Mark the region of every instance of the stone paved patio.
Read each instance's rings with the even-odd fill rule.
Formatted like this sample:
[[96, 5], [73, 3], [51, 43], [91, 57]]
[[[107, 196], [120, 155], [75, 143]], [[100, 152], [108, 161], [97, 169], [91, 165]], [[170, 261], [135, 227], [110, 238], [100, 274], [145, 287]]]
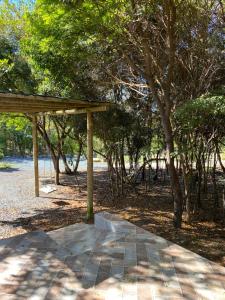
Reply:
[[192, 300], [225, 300], [225, 269], [183, 248], [138, 227], [113, 215], [106, 213], [100, 213], [95, 215], [95, 225], [77, 224], [48, 233], [40, 232], [33, 232], [0, 241], [0, 300], [22, 299], [43, 300], [95, 300], [99, 299], [112, 300], [179, 300], [183, 299]]

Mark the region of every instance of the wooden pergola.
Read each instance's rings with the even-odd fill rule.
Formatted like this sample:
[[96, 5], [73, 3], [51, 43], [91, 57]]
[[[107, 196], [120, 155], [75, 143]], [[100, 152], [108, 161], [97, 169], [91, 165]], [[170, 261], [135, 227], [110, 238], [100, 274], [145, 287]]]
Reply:
[[33, 148], [34, 171], [35, 185], [35, 196], [39, 198], [39, 179], [38, 156], [38, 139], [37, 124], [38, 116], [43, 115], [56, 115], [87, 114], [87, 217], [89, 220], [93, 218], [93, 113], [96, 112], [106, 111], [110, 104], [107, 102], [101, 102], [89, 101], [75, 100], [63, 98], [46, 96], [5, 93], [0, 93], [0, 112], [9, 113], [21, 113], [26, 114], [32, 117]]

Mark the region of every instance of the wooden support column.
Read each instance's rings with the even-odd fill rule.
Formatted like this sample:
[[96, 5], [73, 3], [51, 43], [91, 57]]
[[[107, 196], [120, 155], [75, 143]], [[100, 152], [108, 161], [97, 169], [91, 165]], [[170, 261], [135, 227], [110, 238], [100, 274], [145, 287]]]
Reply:
[[38, 145], [37, 122], [37, 117], [35, 114], [32, 118], [32, 127], [33, 145], [33, 154], [34, 168], [35, 186], [35, 196], [38, 197], [39, 197], [39, 176], [38, 159]]
[[87, 112], [87, 219], [88, 221], [92, 221], [93, 219], [93, 117], [92, 112]]

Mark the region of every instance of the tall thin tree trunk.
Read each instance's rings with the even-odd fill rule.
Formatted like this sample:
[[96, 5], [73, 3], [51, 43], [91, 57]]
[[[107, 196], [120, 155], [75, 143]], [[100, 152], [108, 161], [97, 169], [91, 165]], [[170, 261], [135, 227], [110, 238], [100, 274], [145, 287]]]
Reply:
[[59, 167], [59, 155], [56, 155], [52, 153], [52, 152], [51, 150], [51, 155], [52, 159], [55, 172], [55, 184], [58, 185], [60, 184], [59, 179], [60, 168]]
[[122, 172], [120, 173], [122, 173], [122, 177], [126, 176], [127, 175], [125, 163], [124, 154], [124, 140], [123, 138], [122, 143], [120, 150], [120, 154], [121, 168]]
[[78, 152], [75, 165], [73, 172], [76, 173], [77, 173], [77, 172], [79, 165], [82, 152], [82, 147], [83, 147], [81, 142], [80, 141], [79, 146]]
[[174, 141], [171, 122], [169, 116], [161, 109], [160, 111], [162, 119], [162, 123], [164, 131], [166, 143], [166, 154], [167, 164], [169, 172], [171, 184], [172, 192], [173, 190], [174, 202], [174, 216], [173, 221], [175, 229], [176, 228], [181, 228], [182, 219], [183, 207], [183, 199], [182, 190], [180, 185], [179, 178], [174, 162]]
[[202, 208], [201, 196], [202, 182], [202, 166], [201, 157], [199, 157], [197, 162], [197, 166], [198, 180], [197, 197], [196, 202], [196, 206], [195, 211], [196, 211], [201, 208]]
[[186, 166], [185, 160], [182, 154], [181, 156], [181, 163], [183, 175], [184, 185], [184, 191], [185, 203], [187, 216], [186, 221], [187, 219], [187, 223], [189, 223], [191, 222], [191, 218], [190, 195], [190, 191], [189, 187], [190, 185], [189, 180], [189, 176], [190, 176]]
[[217, 142], [216, 145], [216, 151], [219, 163], [222, 170], [225, 176], [225, 166], [223, 164], [222, 159], [220, 154], [220, 150]]
[[219, 201], [217, 185], [216, 180], [216, 153], [215, 151], [214, 156], [212, 175], [213, 190], [214, 206], [214, 218], [216, 218], [216, 211], [219, 206]]
[[156, 160], [156, 165], [155, 176], [155, 180], [158, 180], [159, 164], [159, 158], [160, 150], [157, 151]]
[[65, 169], [65, 173], [67, 174], [71, 174], [72, 172], [72, 171], [69, 166], [67, 162], [67, 159], [65, 154], [61, 151], [61, 157], [64, 164]]
[[60, 184], [59, 177], [60, 170], [59, 165], [59, 158], [58, 156], [56, 161], [55, 176], [55, 184], [58, 185]]

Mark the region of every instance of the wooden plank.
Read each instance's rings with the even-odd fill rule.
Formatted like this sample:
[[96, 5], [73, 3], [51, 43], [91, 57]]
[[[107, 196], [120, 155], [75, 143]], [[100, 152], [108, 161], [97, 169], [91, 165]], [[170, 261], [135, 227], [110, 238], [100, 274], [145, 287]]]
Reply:
[[59, 103], [49, 102], [51, 103], [45, 102], [47, 103], [41, 102], [36, 103], [30, 102], [20, 102], [14, 101], [16, 102], [2, 101], [0, 99], [0, 106], [1, 108], [12, 107], [17, 108], [18, 106], [21, 107], [31, 107], [35, 108], [40, 107], [44, 108], [48, 107], [49, 111], [50, 110], [57, 108], [59, 109], [62, 108], [68, 109], [73, 108], [78, 108], [89, 107], [93, 107], [88, 105], [82, 104], [84, 105], [78, 104], [73, 104]]
[[[49, 112], [49, 108], [48, 107], [44, 108], [41, 108], [23, 107], [18, 106], [17, 108], [15, 107], [9, 108], [11, 107], [3, 108], [0, 107], [0, 112], [7, 113], [11, 112], [12, 113], [33, 113], [31, 112], [36, 113], [45, 113]], [[60, 108], [56, 108], [57, 110]]]
[[68, 105], [67, 107], [55, 105], [57, 106], [45, 106], [39, 105], [41, 106], [31, 105], [27, 105], [21, 104], [23, 105], [17, 104], [16, 106], [14, 105], [5, 104], [3, 105], [0, 104], [0, 112], [5, 112], [26, 113], [36, 113], [40, 112], [41, 113], [45, 113], [49, 115], [53, 115], [53, 114], [57, 115], [74, 114], [78, 114], [87, 113], [88, 110], [91, 110], [92, 112], [99, 111], [106, 111], [109, 106], [82, 107], [73, 109], [68, 109]]
[[19, 109], [17, 108], [24, 109], [37, 109], [42, 108], [46, 110], [46, 111], [50, 111], [54, 110], [55, 111], [63, 109], [67, 110], [69, 109], [82, 108], [86, 108], [91, 107], [93, 106], [83, 105], [79, 105], [81, 104], [76, 105], [68, 104], [50, 103], [41, 103], [37, 104], [33, 103], [19, 103], [17, 102], [9, 103], [6, 101], [2, 102], [0, 102], [0, 109], [10, 108], [14, 108]]
[[33, 154], [34, 168], [35, 186], [35, 196], [38, 197], [39, 197], [39, 176], [38, 159], [38, 142], [37, 125], [37, 117], [35, 114], [32, 118], [32, 128], [33, 146]]
[[21, 101], [1, 100], [0, 98], [0, 107], [5, 107], [6, 105], [12, 107], [17, 107], [18, 105], [22, 107], [23, 106], [28, 107], [26, 106], [37, 107], [47, 107], [50, 109], [54, 108], [55, 107], [64, 108], [66, 109], [75, 108], [92, 107], [97, 105], [91, 104], [87, 102], [82, 104], [78, 103], [65, 102], [59, 103], [61, 102], [54, 102], [40, 101], [36, 102], [30, 101], [25, 101], [19, 100]]
[[66, 98], [49, 96], [33, 95], [16, 94], [10, 93], [0, 93], [0, 103], [3, 101], [8, 101], [8, 103], [13, 102], [22, 103], [20, 102], [27, 103], [41, 103], [39, 102], [45, 103], [49, 103], [54, 104], [55, 103], [61, 104], [65, 104], [74, 107], [78, 106], [79, 107], [85, 106], [90, 107], [95, 106], [101, 104], [101, 102], [93, 101], [81, 100]]
[[0, 112], [4, 112], [25, 113], [49, 112], [51, 115], [53, 110], [56, 114], [66, 114], [73, 114], [86, 113], [88, 109], [93, 109], [93, 111], [105, 111], [110, 104], [107, 102], [85, 101], [83, 100], [74, 100], [66, 98], [51, 97], [47, 96], [31, 95], [13, 94], [9, 93], [0, 93]]
[[87, 112], [87, 219], [88, 221], [92, 221], [93, 219], [93, 117], [92, 112]]
[[[53, 111], [45, 113], [43, 114], [46, 115], [68, 115], [83, 114], [89, 112], [100, 112], [107, 111], [109, 107], [110, 106], [106, 105], [102, 106], [98, 106], [91, 108], [82, 108], [78, 109], [66, 110]], [[43, 115], [42, 113], [39, 114]]]
[[66, 98], [50, 96], [34, 95], [15, 94], [11, 93], [0, 93], [0, 101], [3, 99], [7, 99], [10, 101], [18, 101], [22, 100], [23, 101], [36, 102], [41, 101], [45, 102], [64, 103], [79, 104], [83, 105], [84, 104], [90, 105], [99, 103], [100, 102], [92, 101], [81, 100]]

